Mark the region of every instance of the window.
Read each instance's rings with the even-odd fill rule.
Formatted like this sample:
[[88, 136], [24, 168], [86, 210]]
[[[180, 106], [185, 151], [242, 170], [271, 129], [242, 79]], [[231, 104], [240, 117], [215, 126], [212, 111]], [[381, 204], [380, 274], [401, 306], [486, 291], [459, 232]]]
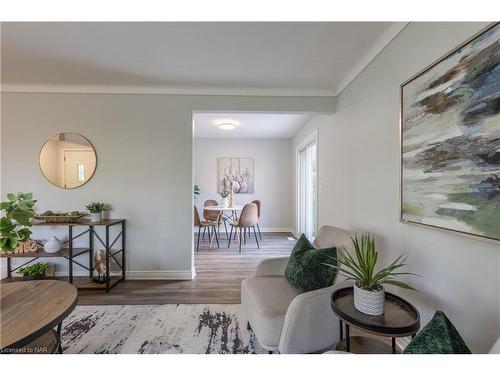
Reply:
[[80, 182], [84, 182], [85, 180], [85, 166], [82, 164], [78, 164], [77, 167], [78, 181]]

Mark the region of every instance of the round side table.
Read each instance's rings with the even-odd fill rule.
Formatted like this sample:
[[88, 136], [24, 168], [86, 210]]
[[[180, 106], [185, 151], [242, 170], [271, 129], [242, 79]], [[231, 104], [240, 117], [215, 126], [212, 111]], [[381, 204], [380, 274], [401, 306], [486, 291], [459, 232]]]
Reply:
[[[396, 337], [415, 336], [420, 327], [420, 316], [418, 310], [406, 300], [391, 293], [386, 292], [385, 297], [384, 314], [379, 316], [373, 316], [365, 314], [357, 310], [354, 306], [354, 302], [353, 287], [339, 289], [332, 293], [331, 298], [331, 308], [340, 321], [340, 340], [336, 347], [339, 350], [351, 351], [351, 346], [363, 345], [370, 341], [377, 341], [374, 345], [378, 351], [383, 351], [382, 346], [388, 346], [373, 339], [362, 337], [350, 336], [350, 325], [362, 330], [371, 334], [380, 336], [391, 337], [392, 341], [391, 353], [396, 354]], [[345, 340], [343, 327], [345, 323]]]
[[[62, 353], [61, 338], [62, 321], [74, 310], [78, 300], [78, 293], [74, 286], [64, 281], [48, 280], [40, 280], [38, 281], [21, 281], [1, 284], [1, 301], [0, 350], [5, 353], [22, 353], [22, 348], [28, 346], [34, 342], [52, 347], [54, 352]], [[53, 339], [53, 343], [45, 343]]]

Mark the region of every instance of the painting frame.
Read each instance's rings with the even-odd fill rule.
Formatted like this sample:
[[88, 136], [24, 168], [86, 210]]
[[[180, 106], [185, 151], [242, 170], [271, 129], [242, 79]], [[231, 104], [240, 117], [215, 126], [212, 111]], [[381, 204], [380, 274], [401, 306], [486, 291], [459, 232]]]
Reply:
[[400, 84], [399, 93], [399, 148], [400, 166], [399, 171], [400, 175], [399, 182], [399, 222], [424, 227], [431, 228], [455, 234], [469, 238], [488, 242], [498, 244], [500, 243], [500, 238], [492, 237], [487, 235], [479, 234], [451, 228], [421, 222], [404, 218], [403, 206], [404, 178], [403, 150], [404, 144], [404, 134], [403, 130], [404, 122], [404, 87], [431, 70], [469, 44], [500, 24], [500, 22], [492, 22], [461, 43], [439, 58]]
[[[230, 168], [234, 167], [233, 162], [237, 161], [240, 165], [237, 169], [238, 169], [239, 176], [233, 176], [240, 182], [236, 184], [240, 190], [241, 186], [241, 182], [240, 178], [244, 176], [246, 177], [247, 186], [245, 191], [235, 191], [234, 194], [238, 195], [242, 194], [246, 194], [251, 195], [255, 194], [255, 158], [251, 157], [235, 157], [227, 156], [225, 157], [217, 157], [217, 190], [219, 194], [224, 190], [224, 185], [222, 180], [224, 177], [225, 173], [223, 173], [224, 169], [224, 162], [229, 160], [229, 166]], [[247, 173], [243, 175], [240, 170], [242, 160], [247, 170]]]

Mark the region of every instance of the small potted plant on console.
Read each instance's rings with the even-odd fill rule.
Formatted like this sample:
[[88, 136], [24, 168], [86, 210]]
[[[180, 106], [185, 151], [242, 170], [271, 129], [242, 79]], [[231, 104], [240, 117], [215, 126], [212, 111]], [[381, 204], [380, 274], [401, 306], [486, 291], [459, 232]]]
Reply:
[[93, 202], [85, 206], [87, 210], [91, 213], [91, 221], [94, 222], [98, 222], [102, 220], [102, 212], [106, 210], [105, 208], [105, 204], [101, 202]]

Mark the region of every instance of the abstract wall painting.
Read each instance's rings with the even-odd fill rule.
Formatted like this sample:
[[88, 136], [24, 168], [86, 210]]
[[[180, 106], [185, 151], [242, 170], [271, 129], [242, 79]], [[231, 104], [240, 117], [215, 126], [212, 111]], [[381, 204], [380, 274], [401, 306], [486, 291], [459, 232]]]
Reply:
[[491, 26], [401, 86], [401, 221], [417, 223], [500, 241], [500, 23]]
[[218, 177], [219, 193], [225, 190], [229, 192], [232, 187], [234, 193], [239, 194], [254, 194], [254, 158], [234, 158], [226, 157], [224, 158], [218, 158]]

